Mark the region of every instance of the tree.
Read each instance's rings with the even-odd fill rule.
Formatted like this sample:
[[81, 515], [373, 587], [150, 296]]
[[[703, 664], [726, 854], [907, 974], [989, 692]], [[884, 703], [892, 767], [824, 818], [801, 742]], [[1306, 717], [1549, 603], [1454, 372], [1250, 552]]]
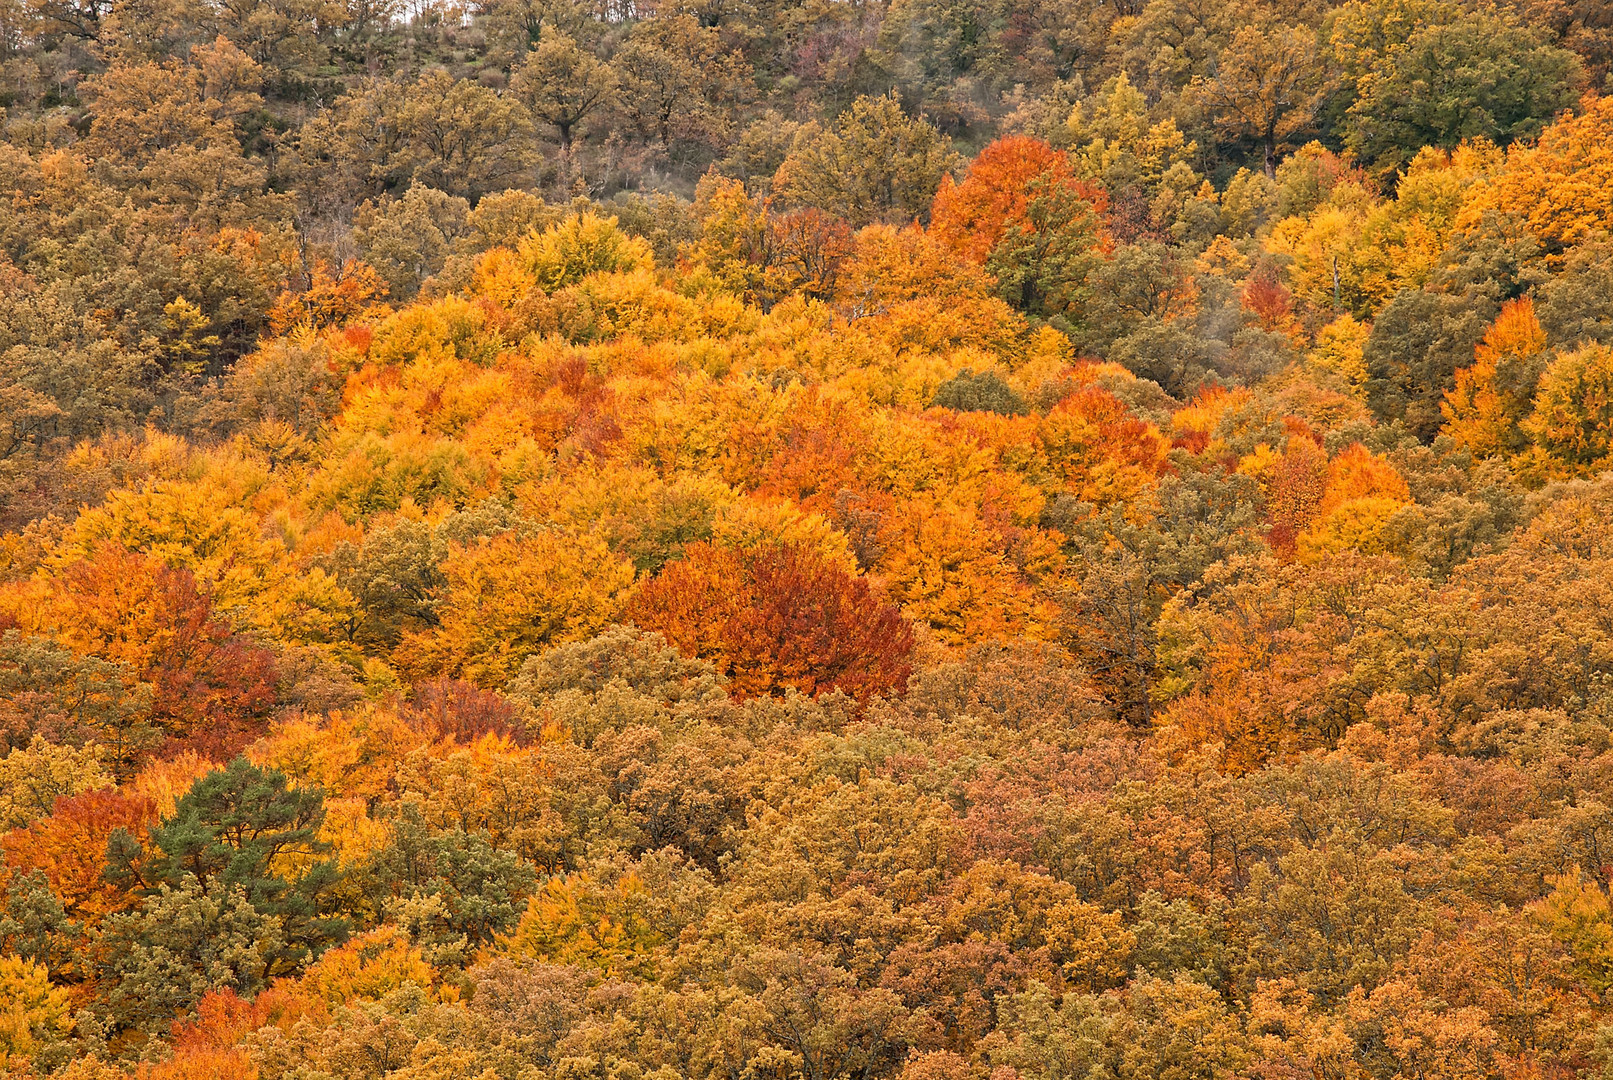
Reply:
[[152, 686], [140, 681], [135, 670], [125, 663], [78, 655], [44, 637], [26, 636], [14, 629], [0, 633], [0, 723], [11, 746], [31, 746], [36, 738], [70, 743], [91, 738], [105, 747], [111, 759], [126, 768], [162, 736], [151, 722]]
[[1558, 253], [1613, 229], [1613, 116], [1613, 97], [1588, 98], [1577, 115], [1567, 116], [1545, 128], [1534, 146], [1514, 146], [1508, 156], [1507, 165], [1487, 188], [1472, 194], [1476, 208], [1491, 204], [1503, 212], [1515, 213], [1550, 252]]
[[661, 633], [685, 655], [711, 661], [726, 678], [734, 696], [782, 695], [788, 687], [813, 696], [839, 689], [862, 702], [876, 694], [902, 691], [908, 679], [912, 632], [896, 609], [888, 605], [867, 583], [801, 546], [768, 546], [745, 551], [699, 543], [686, 548], [684, 556], [640, 588], [627, 613], [641, 627]]
[[1571, 475], [1593, 472], [1603, 466], [1613, 451], [1613, 346], [1589, 343], [1553, 358], [1540, 378], [1532, 413], [1522, 425], [1548, 460], [1550, 468]]
[[230, 752], [252, 736], [256, 722], [274, 701], [273, 661], [269, 653], [234, 634], [228, 625], [215, 617], [210, 599], [189, 570], [172, 568], [111, 543], [102, 543], [87, 560], [72, 564], [62, 573], [50, 615], [57, 638], [76, 652], [127, 665], [152, 686], [151, 717], [171, 739]]
[[[388, 295], [403, 303], [413, 298], [424, 281], [442, 270], [453, 249], [455, 239], [465, 230], [470, 205], [465, 199], [448, 195], [417, 181], [398, 199], [383, 198], [378, 204], [367, 201], [354, 212], [353, 237], [361, 249], [365, 265], [378, 273], [385, 283], [384, 291], [371, 288], [374, 296]], [[365, 287], [356, 265], [347, 291], [355, 294]], [[333, 313], [324, 319], [332, 323], [338, 322]], [[355, 309], [347, 318], [360, 314]]]
[[1440, 409], [1446, 391], [1453, 388], [1456, 370], [1469, 366], [1469, 360], [1498, 308], [1481, 297], [1468, 297], [1407, 289], [1397, 293], [1376, 319], [1363, 351], [1368, 375], [1366, 386], [1368, 403], [1382, 420], [1402, 420], [1410, 431], [1422, 438], [1431, 439], [1438, 430], [1442, 416]]
[[910, 221], [925, 215], [942, 179], [959, 160], [948, 139], [923, 120], [907, 116], [895, 93], [884, 97], [859, 97], [830, 129], [814, 124], [803, 129], [774, 179], [774, 193], [791, 204], [816, 207], [858, 226], [878, 221]]
[[931, 209], [931, 231], [971, 263], [982, 265], [996, 277], [1000, 296], [1022, 310], [1041, 315], [1070, 314], [1079, 309], [1088, 291], [1088, 277], [1099, 263], [1103, 237], [1098, 220], [1107, 206], [1102, 190], [1074, 178], [1066, 157], [1043, 142], [1021, 136], [1000, 139], [986, 147], [971, 165], [961, 184], [944, 177]]
[[1545, 360], [1546, 336], [1535, 314], [1532, 300], [1526, 297], [1506, 304], [1476, 347], [1474, 365], [1456, 371], [1454, 387], [1446, 393], [1440, 409], [1446, 421], [1443, 431], [1465, 448], [1480, 456], [1502, 456], [1520, 453], [1527, 441], [1519, 425], [1528, 417]]
[[379, 892], [378, 901], [390, 901], [396, 910], [414, 910], [418, 922], [411, 928], [416, 938], [430, 945], [436, 962], [467, 961], [473, 950], [486, 945], [515, 928], [536, 878], [533, 868], [514, 853], [496, 848], [486, 833], [461, 829], [433, 830], [422, 820], [418, 807], [407, 802], [400, 808], [391, 843], [361, 873], [369, 878], [369, 886]]
[[127, 882], [111, 880], [105, 874], [109, 849], [132, 843], [136, 851], [156, 817], [156, 809], [149, 797], [120, 793], [109, 788], [56, 798], [50, 815], [0, 838], [9, 865], [19, 873], [37, 872], [43, 875], [67, 916], [86, 926], [93, 926], [111, 913], [122, 911], [138, 903]]
[[613, 63], [622, 76], [622, 105], [644, 138], [654, 140], [663, 154], [670, 152], [675, 142], [698, 146], [718, 143], [728, 120], [720, 107], [744, 76], [743, 58], [724, 49], [717, 28], [704, 26], [691, 13], [670, 13], [637, 22]]
[[440, 628], [406, 635], [400, 654], [407, 668], [421, 675], [446, 674], [464, 677], [485, 686], [503, 686], [527, 659], [553, 644], [586, 639], [617, 618], [633, 580], [633, 567], [596, 538], [569, 536], [549, 527], [501, 534], [483, 542], [456, 547], [441, 566], [447, 582], [438, 611]]
[[541, 37], [516, 69], [511, 85], [512, 92], [520, 99], [534, 119], [555, 129], [563, 159], [571, 160], [574, 134], [587, 118], [612, 104], [618, 91], [619, 78], [613, 67], [579, 46], [576, 39], [546, 24], [541, 31]]
[[[284, 334], [302, 325], [315, 330], [341, 326], [378, 307], [378, 301], [387, 294], [388, 287], [372, 267], [358, 259], [348, 259], [338, 269], [323, 260], [316, 261], [307, 276], [306, 287], [294, 292], [289, 289], [281, 294], [270, 314], [271, 327], [275, 332]], [[277, 346], [271, 342], [264, 349], [272, 354]]]
[[961, 411], [984, 411], [1010, 416], [1023, 415], [1028, 411], [1023, 398], [995, 372], [986, 371], [976, 374], [971, 369], [965, 368], [939, 386], [930, 403], [931, 407], [941, 407]]
[[441, 68], [423, 73], [415, 83], [404, 90], [397, 118], [408, 147], [402, 156], [411, 177], [448, 193], [472, 198], [500, 189], [527, 170], [530, 164], [527, 136], [530, 120], [516, 103], [470, 81], [455, 79]]
[[1556, 113], [1573, 103], [1580, 68], [1574, 54], [1548, 44], [1538, 31], [1518, 27], [1497, 16], [1476, 13], [1415, 30], [1402, 47], [1388, 52], [1382, 64], [1361, 77], [1358, 100], [1349, 108], [1346, 141], [1353, 150], [1384, 168], [1397, 169], [1426, 145], [1450, 149], [1463, 140], [1482, 138], [1503, 144], [1537, 135]]
[[93, 744], [83, 747], [49, 742], [36, 733], [26, 748], [14, 749], [0, 760], [0, 828], [20, 828], [39, 818], [49, 815], [57, 798], [75, 796], [85, 792], [109, 787], [113, 780], [102, 768], [102, 748]]
[[164, 881], [137, 911], [115, 915], [106, 921], [101, 941], [107, 958], [103, 974], [111, 983], [103, 1008], [114, 1032], [136, 1031], [149, 1036], [166, 1035], [173, 1024], [188, 1018], [197, 1003], [209, 992], [226, 989], [250, 994], [261, 988], [281, 946], [276, 921], [249, 904], [240, 885], [207, 891], [195, 877], [185, 874], [174, 884]]
[[13, 1062], [20, 1058], [45, 1063], [53, 1044], [65, 1039], [72, 1027], [68, 991], [51, 984], [46, 969], [37, 963], [13, 956], [0, 956], [0, 1061]]
[[1550, 343], [1559, 347], [1572, 347], [1586, 340], [1613, 343], [1613, 245], [1606, 242], [1592, 242], [1576, 246], [1566, 255], [1561, 273], [1554, 276], [1541, 288], [1540, 321]]
[[199, 893], [221, 916], [243, 903], [264, 919], [275, 919], [279, 941], [255, 947], [262, 966], [252, 977], [262, 979], [297, 968], [346, 934], [346, 921], [329, 915], [327, 893], [339, 878], [335, 863], [318, 858], [331, 849], [318, 835], [325, 816], [323, 791], [291, 788], [279, 770], [259, 768], [237, 756], [224, 769], [208, 772], [179, 800], [172, 814], [151, 830], [149, 843], [156, 851], [136, 873], [145, 880], [162, 884], [161, 902], [189, 903]]
[[628, 236], [619, 228], [617, 219], [587, 212], [569, 217], [538, 232], [529, 233], [519, 244], [519, 255], [538, 285], [548, 291], [555, 291], [577, 283], [593, 273], [627, 273], [654, 264], [649, 247], [641, 238]]
[[1316, 56], [1315, 33], [1302, 26], [1280, 26], [1269, 29], [1248, 26], [1240, 27], [1217, 59], [1213, 76], [1196, 78], [1190, 90], [1231, 137], [1252, 139], [1262, 150], [1266, 176], [1274, 177], [1279, 147], [1310, 126], [1325, 93]]

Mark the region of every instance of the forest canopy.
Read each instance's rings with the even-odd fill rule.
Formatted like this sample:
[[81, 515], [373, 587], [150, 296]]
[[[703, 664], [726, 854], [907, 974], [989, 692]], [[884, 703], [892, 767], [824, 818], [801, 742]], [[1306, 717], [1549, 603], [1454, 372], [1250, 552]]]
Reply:
[[1120, 0], [607, 1], [0, 0], [0, 1076], [103, 1080], [1444, 1080], [1613, 1077], [1613, 97], [1613, 21], [1599, 0]]

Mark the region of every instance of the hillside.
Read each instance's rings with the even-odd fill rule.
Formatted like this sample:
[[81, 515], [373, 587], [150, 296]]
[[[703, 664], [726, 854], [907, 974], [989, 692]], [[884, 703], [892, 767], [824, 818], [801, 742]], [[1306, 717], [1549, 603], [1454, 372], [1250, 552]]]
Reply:
[[[1600, 98], [1609, 38], [1595, 10], [1353, 2], [1233, 24], [1158, 0], [1132, 11], [943, 5], [439, 10], [19, 6], [7, 44], [0, 229], [0, 1067], [73, 1080], [1075, 1080], [1449, 1080], [1613, 1076], [1613, 99]], [[1280, 112], [1253, 123], [1237, 79], [1289, 70]]]

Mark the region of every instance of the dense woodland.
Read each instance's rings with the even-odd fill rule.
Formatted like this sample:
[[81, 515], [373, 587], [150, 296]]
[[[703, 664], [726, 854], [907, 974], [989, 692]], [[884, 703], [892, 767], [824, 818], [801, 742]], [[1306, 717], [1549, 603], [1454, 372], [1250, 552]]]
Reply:
[[91, 1080], [1548, 1080], [1613, 1077], [1613, 106], [1613, 15], [1602, 0], [808, 0], [492, 0], [480, 7], [373, 0], [0, 0], [0, 1073]]

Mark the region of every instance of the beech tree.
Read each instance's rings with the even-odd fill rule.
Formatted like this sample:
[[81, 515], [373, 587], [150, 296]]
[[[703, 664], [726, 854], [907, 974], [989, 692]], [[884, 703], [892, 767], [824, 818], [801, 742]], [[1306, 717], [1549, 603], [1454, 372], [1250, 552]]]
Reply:
[[838, 689], [863, 702], [876, 693], [901, 689], [908, 676], [912, 634], [896, 609], [882, 602], [866, 582], [824, 562], [800, 546], [765, 547], [747, 552], [699, 543], [638, 591], [628, 613], [639, 625], [661, 633], [684, 653], [712, 661], [737, 696], [779, 694], [789, 687], [813, 696]]

